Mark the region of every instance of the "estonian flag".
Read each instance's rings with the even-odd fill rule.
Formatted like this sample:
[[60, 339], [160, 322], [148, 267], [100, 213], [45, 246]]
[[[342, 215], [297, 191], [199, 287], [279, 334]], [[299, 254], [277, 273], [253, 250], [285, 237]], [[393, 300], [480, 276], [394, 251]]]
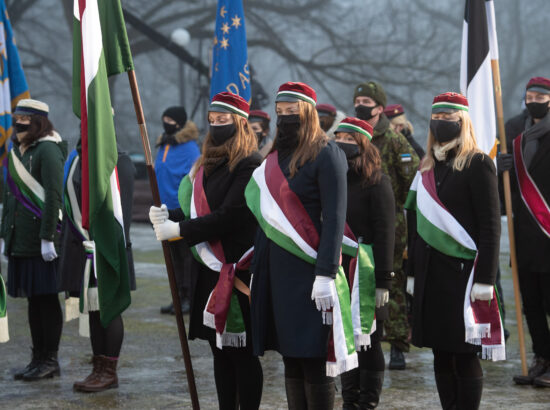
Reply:
[[466, 0], [463, 30], [460, 85], [461, 93], [468, 98], [470, 115], [472, 120], [479, 148], [494, 159], [496, 155], [496, 127], [493, 80], [491, 60], [498, 60], [498, 50], [495, 21], [494, 5], [492, 0]]

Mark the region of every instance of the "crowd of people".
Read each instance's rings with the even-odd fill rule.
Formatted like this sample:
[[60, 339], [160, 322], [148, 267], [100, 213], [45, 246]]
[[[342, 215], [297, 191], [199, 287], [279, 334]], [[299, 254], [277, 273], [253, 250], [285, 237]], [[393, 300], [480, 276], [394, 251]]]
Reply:
[[[158, 140], [155, 167], [163, 206], [150, 208], [149, 215], [157, 240], [169, 242], [184, 312], [190, 313], [189, 339], [207, 340], [211, 348], [219, 409], [259, 409], [262, 397], [263, 375], [260, 357], [269, 349], [281, 353], [288, 409], [333, 409], [335, 398], [335, 378], [339, 376], [344, 409], [373, 409], [380, 401], [386, 365], [381, 342], [391, 344], [389, 370], [405, 370], [409, 344], [432, 349], [434, 374], [443, 409], [479, 409], [484, 380], [480, 359], [505, 360], [505, 335], [502, 300], [496, 287], [499, 258], [501, 195], [498, 175], [511, 171], [514, 221], [523, 307], [532, 341], [534, 358], [528, 374], [514, 377], [516, 383], [550, 387], [550, 332], [547, 320], [550, 303], [550, 185], [547, 181], [550, 163], [550, 79], [535, 76], [526, 86], [525, 111], [507, 123], [508, 154], [500, 154], [495, 161], [478, 148], [466, 96], [449, 91], [434, 97], [425, 149], [413, 138], [413, 128], [400, 104], [388, 105], [384, 87], [373, 80], [359, 84], [353, 91], [354, 116], [347, 116], [330, 104], [318, 104], [315, 90], [303, 82], [282, 83], [275, 96], [276, 132], [270, 139], [270, 116], [264, 111], [251, 111], [247, 100], [226, 91], [213, 96], [208, 111], [208, 132], [199, 148], [199, 132], [182, 107], [170, 107], [161, 115], [164, 131]], [[13, 376], [29, 382], [59, 375], [57, 356], [63, 321], [58, 291], [80, 299], [81, 313], [86, 314], [93, 354], [93, 371], [82, 381], [73, 383], [76, 391], [95, 392], [118, 386], [116, 367], [125, 333], [121, 315], [104, 327], [100, 321], [97, 294], [98, 281], [89, 265], [95, 242], [82, 226], [80, 145], [67, 157], [67, 147], [48, 119], [48, 105], [36, 100], [21, 100], [14, 111], [14, 142], [6, 161], [1, 235], [2, 253], [8, 257], [8, 295], [27, 298], [33, 360]], [[129, 263], [133, 267], [130, 230], [134, 167], [126, 154], [119, 152], [118, 167]], [[135, 276], [130, 268], [130, 286], [135, 290]], [[170, 304], [161, 311], [172, 312]]]

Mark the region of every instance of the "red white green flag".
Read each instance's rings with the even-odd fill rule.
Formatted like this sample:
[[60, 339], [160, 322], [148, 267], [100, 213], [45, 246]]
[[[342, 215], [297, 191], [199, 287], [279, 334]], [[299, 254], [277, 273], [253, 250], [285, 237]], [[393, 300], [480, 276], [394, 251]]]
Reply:
[[119, 0], [74, 0], [73, 49], [73, 110], [81, 120], [82, 152], [82, 226], [89, 231], [91, 238], [95, 243], [95, 270], [97, 275], [99, 303], [101, 322], [105, 326], [128, 307], [130, 303], [130, 292], [127, 260], [120, 195], [116, 165], [118, 157], [115, 132], [108, 81], [108, 76], [134, 69], [127, 37], [121, 6]]

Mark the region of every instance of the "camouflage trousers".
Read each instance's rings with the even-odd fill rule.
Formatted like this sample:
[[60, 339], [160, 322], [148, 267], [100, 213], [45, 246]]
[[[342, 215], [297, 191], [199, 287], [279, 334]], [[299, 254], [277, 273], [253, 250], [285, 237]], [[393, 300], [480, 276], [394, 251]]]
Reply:
[[409, 334], [409, 324], [407, 314], [406, 287], [406, 275], [403, 269], [403, 255], [406, 248], [406, 241], [407, 239], [405, 219], [401, 212], [396, 217], [396, 232], [394, 256], [394, 276], [389, 294], [389, 300], [388, 304], [389, 318], [384, 321], [385, 335], [386, 341], [400, 350], [405, 352], [409, 352], [409, 344], [408, 340]]

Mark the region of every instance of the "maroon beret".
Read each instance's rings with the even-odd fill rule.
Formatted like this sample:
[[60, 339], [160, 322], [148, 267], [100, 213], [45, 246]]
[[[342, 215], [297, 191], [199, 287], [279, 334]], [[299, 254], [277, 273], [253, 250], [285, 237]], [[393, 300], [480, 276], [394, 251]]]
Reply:
[[386, 106], [384, 110], [384, 114], [390, 119], [405, 113], [402, 105], [400, 104], [392, 104], [387, 106]]
[[320, 115], [325, 114], [330, 114], [335, 115], [337, 111], [335, 107], [333, 105], [329, 104], [318, 104], [317, 103], [316, 108]]
[[546, 78], [542, 77], [534, 77], [529, 80], [529, 81], [526, 87], [526, 90], [538, 92], [546, 94], [550, 93], [550, 80]]

